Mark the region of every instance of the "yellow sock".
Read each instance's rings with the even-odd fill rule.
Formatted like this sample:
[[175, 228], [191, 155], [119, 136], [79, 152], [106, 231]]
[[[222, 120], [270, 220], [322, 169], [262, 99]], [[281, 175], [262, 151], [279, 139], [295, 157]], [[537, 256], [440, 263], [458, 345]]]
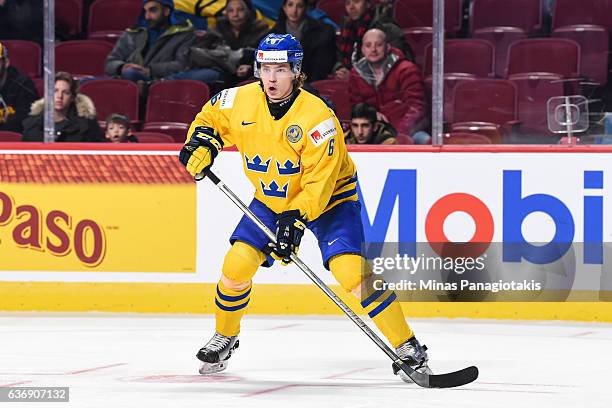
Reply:
[[246, 311], [246, 308], [250, 300], [252, 284], [242, 291], [236, 291], [225, 288], [220, 280], [217, 286], [217, 291], [215, 299], [216, 309], [215, 315], [216, 319], [216, 332], [226, 336], [236, 336], [240, 331], [240, 322]]
[[[234, 336], [239, 334], [240, 330], [240, 322], [247, 310], [247, 306], [250, 300], [252, 284], [251, 280], [258, 268], [265, 259], [265, 255], [260, 251], [243, 242], [238, 241], [234, 243], [224, 259], [223, 270], [223, 278], [218, 282], [215, 300], [216, 308], [215, 316], [216, 318], [216, 332], [226, 336]], [[238, 290], [230, 289], [223, 283], [224, 279], [227, 284], [233, 283]]]
[[389, 341], [394, 349], [414, 335], [406, 321], [399, 303], [396, 298], [395, 292], [387, 290], [379, 290], [371, 294], [360, 303], [379, 329]]
[[[393, 347], [397, 347], [414, 335], [407, 323], [399, 303], [396, 299], [396, 295], [393, 291], [385, 290], [387, 291], [380, 290], [369, 294], [368, 296], [360, 296], [362, 300], [361, 305], [379, 329], [392, 345]], [[329, 263], [330, 269], [337, 280], [345, 290], [355, 292], [360, 292], [359, 288], [363, 280], [371, 277], [371, 271], [369, 269], [361, 269], [367, 267], [362, 256], [351, 254], [344, 254], [332, 258]]]

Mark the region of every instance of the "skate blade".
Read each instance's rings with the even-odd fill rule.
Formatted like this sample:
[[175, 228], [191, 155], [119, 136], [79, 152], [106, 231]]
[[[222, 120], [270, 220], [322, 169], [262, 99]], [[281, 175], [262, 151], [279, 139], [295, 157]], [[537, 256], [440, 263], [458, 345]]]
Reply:
[[221, 361], [223, 362], [215, 363], [202, 363], [199, 369], [199, 373], [202, 375], [209, 375], [217, 373], [224, 371], [227, 367], [227, 361]]

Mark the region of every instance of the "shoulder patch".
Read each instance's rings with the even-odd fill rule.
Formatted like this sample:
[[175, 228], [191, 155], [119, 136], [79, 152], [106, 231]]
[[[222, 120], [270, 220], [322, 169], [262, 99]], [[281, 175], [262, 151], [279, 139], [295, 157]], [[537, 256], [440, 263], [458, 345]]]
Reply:
[[336, 126], [333, 118], [328, 118], [320, 123], [308, 132], [308, 135], [316, 146], [318, 146], [325, 142], [328, 138], [335, 136], [337, 132]]
[[299, 125], [290, 125], [286, 130], [286, 136], [288, 141], [292, 143], [296, 143], [300, 140], [301, 140], [303, 134], [302, 130]]
[[238, 89], [239, 88], [231, 88], [225, 90], [221, 92], [219, 109], [227, 109], [233, 107], [234, 102]]

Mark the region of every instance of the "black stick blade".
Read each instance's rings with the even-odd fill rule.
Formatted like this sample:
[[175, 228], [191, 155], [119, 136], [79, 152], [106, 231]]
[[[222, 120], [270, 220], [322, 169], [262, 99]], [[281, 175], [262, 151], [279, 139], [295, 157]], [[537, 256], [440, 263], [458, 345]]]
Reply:
[[478, 377], [479, 373], [477, 367], [471, 366], [458, 371], [435, 375], [437, 374], [427, 374], [416, 371], [406, 364], [402, 362], [403, 363], [394, 363], [394, 367], [402, 370], [418, 385], [425, 388], [449, 388], [461, 386], [475, 381]]
[[477, 367], [471, 366], [458, 371], [437, 375], [429, 375], [429, 388], [449, 388], [461, 386], [475, 381], [478, 377], [479, 373]]

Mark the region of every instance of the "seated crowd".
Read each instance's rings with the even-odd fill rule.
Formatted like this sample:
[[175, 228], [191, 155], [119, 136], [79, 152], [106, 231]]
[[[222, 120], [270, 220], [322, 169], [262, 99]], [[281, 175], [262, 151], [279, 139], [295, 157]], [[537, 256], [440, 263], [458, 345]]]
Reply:
[[[345, 81], [354, 113], [366, 117], [375, 111], [376, 120], [370, 128], [376, 128], [376, 137], [364, 137], [360, 133], [348, 132], [347, 137], [351, 142], [372, 144], [382, 142], [380, 134], [395, 135], [399, 132], [404, 135], [425, 134], [420, 140], [428, 141], [425, 94], [419, 69], [412, 61], [411, 49], [404, 39], [401, 29], [394, 23], [388, 6], [375, 4], [367, 0], [346, 0], [346, 20], [339, 28], [322, 12], [316, 9], [316, 2], [304, 0], [285, 0], [281, 2], [278, 19], [271, 23], [260, 17], [251, 0], [228, 0], [224, 12], [217, 17], [213, 28], [198, 31], [189, 19], [176, 19], [173, 0], [143, 0], [139, 23], [125, 30], [106, 59], [105, 76], [73, 78], [70, 73], [58, 72], [55, 77], [54, 110], [56, 142], [134, 142], [138, 139], [131, 134], [135, 123], [120, 112], [110, 116], [106, 122], [96, 121], [96, 108], [91, 98], [79, 92], [79, 83], [112, 78], [126, 79], [135, 82], [144, 98], [151, 83], [161, 80], [189, 79], [204, 82], [214, 91], [253, 80], [254, 49], [267, 33], [290, 33], [300, 40], [304, 50], [304, 71], [307, 79], [306, 90], [319, 94], [312, 83], [319, 80], [338, 79]], [[0, 130], [21, 133], [24, 141], [42, 141], [44, 130], [44, 102], [31, 80], [11, 65], [8, 50], [0, 45]], [[396, 143], [398, 139], [385, 137], [385, 144]], [[332, 108], [335, 101], [320, 94]], [[343, 119], [347, 128], [352, 127], [347, 116]], [[119, 136], [118, 127], [127, 133]]]
[[[134, 24], [113, 40], [113, 46], [99, 75], [83, 75], [78, 72], [60, 72], [56, 75], [54, 100], [57, 141], [137, 141], [137, 137], [102, 136], [108, 108], [100, 109], [96, 119], [95, 99], [78, 92], [80, 84], [106, 79], [123, 79], [137, 85], [140, 102], [139, 117], [145, 111], [150, 86], [160, 81], [192, 80], [207, 84], [211, 96], [222, 89], [254, 81], [254, 50], [267, 33], [292, 34], [301, 42], [304, 52], [303, 71], [306, 77], [305, 89], [324, 99], [335, 111], [347, 131], [347, 142], [374, 144], [405, 143], [431, 144], [430, 102], [431, 98], [431, 50], [413, 42], [414, 38], [394, 19], [396, 8], [403, 2], [398, 0], [344, 0], [344, 16], [333, 21], [319, 6], [320, 0], [227, 0], [208, 6], [210, 10], [198, 10], [200, 16], [186, 14], [184, 1], [175, 6], [175, 0], [143, 0], [133, 10], [140, 13]], [[1, 43], [6, 39], [13, 39], [24, 30], [8, 30], [8, 21], [20, 21], [18, 13], [32, 12], [33, 1], [0, 0], [0, 67], [0, 131], [20, 132], [27, 141], [42, 140], [42, 115], [44, 102], [38, 99], [42, 88], [12, 65], [9, 51]], [[445, 127], [453, 131], [476, 121], [468, 118], [457, 125], [447, 120], [452, 108], [453, 87], [463, 79], [493, 79], [497, 73], [490, 72], [484, 76], [451, 72], [444, 84]], [[375, 111], [376, 123], [368, 119], [372, 127], [398, 137], [364, 137], [355, 132], [354, 118], [369, 118]], [[540, 91], [523, 88], [517, 83], [516, 90], [519, 108], [532, 109], [533, 99], [529, 93]], [[138, 117], [128, 117], [125, 126], [129, 132], [140, 130]], [[460, 16], [467, 16], [474, 0], [464, 0]], [[500, 124], [489, 139], [497, 144], [504, 124]], [[273, 18], [261, 13], [264, 6], [279, 11]], [[41, 43], [40, 32], [31, 29], [29, 40]], [[541, 17], [550, 24], [551, 5]], [[55, 38], [64, 39], [66, 30], [60, 28]], [[115, 116], [133, 116], [127, 112], [117, 111]], [[83, 0], [87, 4], [113, 0]], [[506, 77], [497, 81], [520, 80]], [[456, 38], [464, 34], [450, 32]], [[604, 104], [608, 100], [604, 91]]]

